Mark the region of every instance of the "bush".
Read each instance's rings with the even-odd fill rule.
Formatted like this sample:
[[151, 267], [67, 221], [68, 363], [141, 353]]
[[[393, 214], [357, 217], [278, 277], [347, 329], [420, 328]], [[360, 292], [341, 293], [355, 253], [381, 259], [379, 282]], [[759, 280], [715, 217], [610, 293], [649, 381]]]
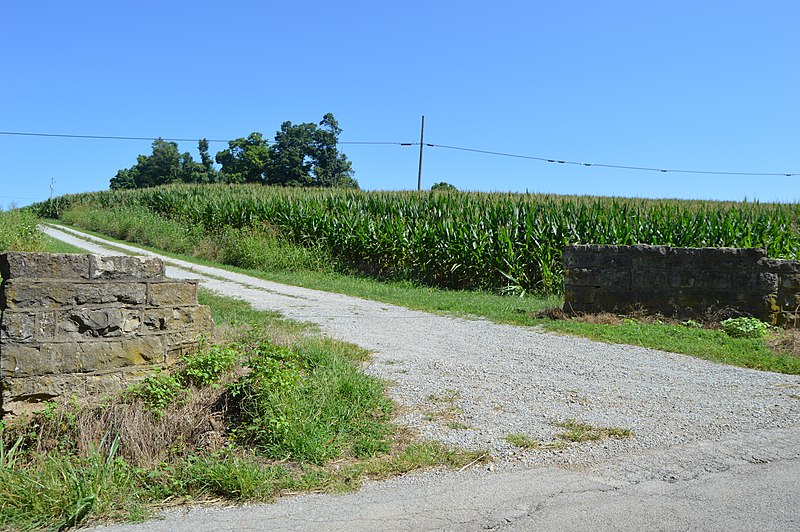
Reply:
[[766, 335], [768, 328], [767, 324], [755, 318], [750, 317], [729, 318], [721, 322], [721, 327], [724, 332], [730, 336], [736, 338], [760, 338]]

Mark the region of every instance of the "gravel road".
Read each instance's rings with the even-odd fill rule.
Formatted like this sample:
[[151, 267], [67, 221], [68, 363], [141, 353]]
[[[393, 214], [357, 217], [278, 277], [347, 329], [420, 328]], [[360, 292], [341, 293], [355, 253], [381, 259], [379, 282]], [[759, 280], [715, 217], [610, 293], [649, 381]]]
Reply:
[[[401, 406], [398, 421], [422, 437], [469, 449], [486, 449], [496, 458], [493, 464], [457, 474], [431, 472], [366, 487], [365, 494], [382, 487], [400, 498], [405, 484], [426, 485], [436, 494], [438, 478], [484, 487], [509, 474], [509, 486], [528, 476], [582, 486], [594, 496], [649, 486], [652, 482], [669, 484], [701, 480], [712, 487], [725, 482], [712, 475], [739, 472], [730, 485], [746, 485], [750, 467], [754, 476], [763, 475], [767, 464], [796, 468], [800, 461], [800, 378], [725, 366], [685, 356], [636, 347], [606, 344], [548, 333], [532, 328], [495, 324], [487, 321], [438, 316], [378, 302], [273, 283], [243, 275], [163, 257], [171, 277], [198, 278], [205, 288], [250, 302], [255, 308], [281, 311], [288, 318], [318, 324], [324, 334], [357, 344], [375, 353], [365, 370], [390, 382], [389, 394]], [[504, 436], [518, 432], [547, 443], [564, 430], [554, 425], [569, 418], [597, 426], [631, 429], [633, 437], [575, 444], [558, 451], [525, 451], [506, 443]], [[475, 517], [447, 521], [448, 509], [441, 510], [445, 521], [396, 520], [397, 528], [477, 529], [492, 524]], [[48, 228], [47, 233], [96, 253], [110, 252], [70, 233]], [[556, 490], [539, 495], [552, 502], [554, 497], [572, 508], [580, 507], [574, 496]], [[497, 521], [497, 527], [544, 526], [545, 521]], [[800, 512], [795, 505], [783, 522], [800, 526]], [[319, 523], [294, 521], [287, 528], [327, 528]], [[377, 523], [352, 521], [345, 529], [372, 529]], [[276, 510], [304, 503], [283, 503], [266, 507]], [[785, 480], [798, 493], [800, 480]], [[143, 254], [149, 254], [135, 248], [113, 244]], [[497, 494], [500, 507], [509, 502]], [[698, 521], [681, 522], [689, 529]], [[315, 499], [301, 496], [296, 501]]]

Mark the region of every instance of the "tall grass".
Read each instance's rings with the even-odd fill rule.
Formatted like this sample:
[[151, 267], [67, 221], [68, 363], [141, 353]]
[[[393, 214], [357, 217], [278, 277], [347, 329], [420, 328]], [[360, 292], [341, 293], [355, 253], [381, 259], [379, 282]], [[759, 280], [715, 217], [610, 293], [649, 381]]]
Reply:
[[13, 210], [15, 211], [0, 212], [0, 252], [11, 251], [43, 251], [45, 247], [45, 243], [43, 235], [36, 230], [37, 218], [33, 212], [22, 210]]
[[2, 495], [0, 506], [0, 529], [19, 530], [65, 529], [78, 526], [91, 514], [121, 514], [127, 506], [130, 515], [140, 509], [127, 495], [135, 484], [135, 475], [129, 464], [115, 456], [118, 442], [114, 441], [106, 454], [94, 449], [85, 457], [66, 456], [56, 451], [38, 455], [29, 461], [23, 461], [19, 454], [18, 442], [7, 448], [0, 437], [0, 483]]
[[80, 204], [102, 209], [139, 207], [191, 230], [201, 229], [207, 234], [220, 235], [228, 228], [270, 228], [291, 242], [326, 251], [344, 264], [372, 274], [417, 280], [433, 286], [500, 290], [507, 287], [542, 293], [560, 292], [562, 283], [561, 250], [568, 244], [653, 244], [685, 247], [728, 246], [765, 248], [771, 257], [800, 258], [799, 205], [528, 195], [521, 194], [377, 192], [267, 188], [262, 186], [197, 186], [185, 185], [125, 191], [103, 192], [66, 196], [36, 206], [41, 215], [57, 216]]

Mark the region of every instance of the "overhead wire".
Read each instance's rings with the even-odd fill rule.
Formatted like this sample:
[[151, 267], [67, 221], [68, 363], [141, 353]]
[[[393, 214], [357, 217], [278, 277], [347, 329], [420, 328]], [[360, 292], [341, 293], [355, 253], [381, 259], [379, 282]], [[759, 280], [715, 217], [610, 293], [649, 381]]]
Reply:
[[676, 173], [699, 174], [751, 176], [784, 176], [788, 177], [800, 175], [800, 173], [789, 173], [743, 172], [719, 171], [692, 170], [680, 169], [669, 169], [653, 167], [645, 167], [598, 163], [572, 161], [541, 157], [500, 152], [454, 146], [433, 144], [426, 144], [426, 146], [442, 148], [461, 151], [470, 152], [515, 158], [527, 159], [550, 163], [575, 165], [589, 167], [598, 167], [629, 170], [650, 171], [665, 173]]
[[[780, 176], [791, 177], [800, 175], [800, 172], [743, 172], [665, 168], [602, 163], [576, 161], [554, 158], [519, 154], [441, 144], [423, 143], [425, 147], [438, 148], [503, 157], [531, 160], [548, 163], [627, 170], [656, 172], [663, 173], [675, 173], [705, 175], [738, 176]], [[65, 134], [18, 132], [0, 131], [0, 135], [17, 136], [44, 137], [88, 139], [152, 141], [161, 140], [172, 142], [195, 142], [199, 139], [179, 138], [95, 135]], [[420, 142], [376, 141], [338, 141], [339, 145], [379, 145], [420, 146]], [[203, 139], [210, 143], [227, 143], [231, 140], [215, 139]], [[275, 142], [264, 139], [268, 145]]]
[[[174, 142], [196, 142], [200, 139], [164, 137], [115, 136], [105, 135], [58, 134], [48, 133], [13, 132], [0, 131], [0, 135], [63, 138], [88, 139], [117, 140], [151, 141], [160, 140]], [[364, 145], [400, 145], [400, 142], [382, 141], [342, 141], [337, 144]], [[210, 143], [229, 143], [230, 139], [202, 139]], [[263, 139], [268, 144], [274, 144], [274, 141]]]

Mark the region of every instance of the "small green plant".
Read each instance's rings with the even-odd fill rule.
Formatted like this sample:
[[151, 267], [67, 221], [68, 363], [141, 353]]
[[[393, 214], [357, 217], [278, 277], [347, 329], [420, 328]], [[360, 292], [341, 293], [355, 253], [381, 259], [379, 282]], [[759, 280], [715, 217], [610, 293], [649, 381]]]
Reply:
[[218, 386], [218, 381], [235, 366], [239, 359], [240, 353], [235, 347], [214, 345], [196, 353], [185, 356], [183, 360], [185, 366], [180, 373], [186, 383], [199, 387], [211, 385]]
[[755, 318], [749, 317], [741, 317], [739, 318], [730, 318], [721, 322], [720, 325], [723, 331], [730, 336], [736, 338], [761, 338], [765, 336], [768, 330], [767, 324]]
[[184, 390], [179, 378], [163, 371], [159, 371], [153, 375], [147, 377], [140, 383], [130, 388], [128, 392], [130, 396], [136, 397], [140, 398], [147, 408], [151, 410], [157, 417], [161, 415], [165, 407], [179, 399]]
[[517, 447], [530, 450], [557, 450], [562, 449], [567, 445], [562, 441], [542, 442], [524, 434], [515, 433], [513, 434], [508, 434], [504, 439], [509, 443]]
[[557, 426], [567, 430], [555, 436], [565, 441], [576, 443], [587, 441], [595, 441], [610, 437], [613, 438], [627, 438], [632, 436], [633, 432], [629, 429], [610, 427], [598, 427], [573, 419], [569, 419], [565, 421], [554, 424]]

